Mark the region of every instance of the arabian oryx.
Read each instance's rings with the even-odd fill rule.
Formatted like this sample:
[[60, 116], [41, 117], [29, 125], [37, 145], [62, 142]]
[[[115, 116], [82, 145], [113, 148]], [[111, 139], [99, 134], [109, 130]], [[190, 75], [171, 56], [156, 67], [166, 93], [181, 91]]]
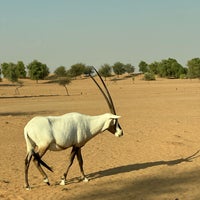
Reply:
[[63, 175], [61, 179], [60, 185], [66, 185], [66, 177], [76, 155], [78, 160], [80, 168], [84, 181], [88, 181], [85, 175], [83, 168], [83, 161], [81, 153], [81, 148], [91, 139], [98, 134], [106, 130], [107, 130], [119, 137], [123, 135], [123, 132], [118, 122], [119, 116], [116, 115], [115, 108], [108, 90], [104, 82], [96, 69], [94, 68], [95, 71], [99, 77], [104, 87], [104, 91], [97, 82], [91, 74], [90, 76], [102, 93], [106, 100], [110, 109], [110, 113], [108, 113], [96, 116], [91, 116], [73, 112], [61, 116], [35, 117], [28, 122], [24, 129], [24, 134], [26, 142], [27, 148], [27, 154], [25, 160], [25, 188], [29, 191], [30, 187], [28, 180], [28, 171], [29, 167], [32, 157], [35, 164], [37, 168], [43, 177], [44, 182], [50, 185], [48, 178], [41, 166], [42, 165], [51, 171], [53, 170], [41, 159], [44, 154], [49, 150], [54, 151], [58, 151], [66, 149], [72, 147], [68, 166], [66, 171]]

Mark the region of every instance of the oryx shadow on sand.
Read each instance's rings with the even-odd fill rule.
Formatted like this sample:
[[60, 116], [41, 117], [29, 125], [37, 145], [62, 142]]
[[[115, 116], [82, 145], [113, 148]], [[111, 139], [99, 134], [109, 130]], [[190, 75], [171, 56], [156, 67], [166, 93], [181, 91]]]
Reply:
[[[161, 171], [157, 175], [145, 176], [138, 179], [134, 179], [130, 177], [130, 179], [125, 178], [117, 179], [112, 179], [97, 186], [92, 186], [92, 189], [81, 195], [77, 194], [75, 199], [79, 198], [83, 200], [92, 198], [95, 199], [125, 199], [142, 200], [163, 199], [163, 194], [165, 199], [179, 200], [184, 199], [200, 199], [200, 193], [199, 189], [193, 189], [198, 186], [200, 187], [200, 169], [194, 167], [193, 169], [186, 171], [179, 172], [175, 171], [169, 176]], [[104, 170], [88, 174], [88, 179], [92, 180], [105, 177], [113, 176], [119, 174], [128, 173], [153, 167], [158, 166], [164, 165], [169, 166], [174, 166], [182, 163], [191, 162], [195, 159], [199, 157], [200, 150], [190, 156], [174, 160], [162, 161], [164, 160], [159, 161], [140, 163], [125, 165]], [[188, 191], [190, 191], [189, 193], [190, 196], [188, 196]]]
[[185, 158], [183, 158], [172, 160], [167, 161], [161, 160], [163, 161], [157, 161], [141, 163], [132, 164], [116, 167], [108, 169], [93, 173], [89, 174], [88, 175], [88, 176], [90, 180], [107, 176], [109, 176], [123, 173], [132, 172], [130, 171], [135, 171], [152, 167], [156, 166], [165, 165], [171, 166], [179, 164], [186, 162], [192, 162], [192, 160], [198, 157], [200, 157], [200, 155], [198, 155], [200, 151], [199, 149], [198, 151], [193, 154], [192, 155]]

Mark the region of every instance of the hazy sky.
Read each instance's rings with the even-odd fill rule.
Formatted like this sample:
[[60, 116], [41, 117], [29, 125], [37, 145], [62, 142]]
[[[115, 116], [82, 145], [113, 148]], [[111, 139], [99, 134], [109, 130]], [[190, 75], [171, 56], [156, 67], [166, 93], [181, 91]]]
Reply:
[[0, 0], [0, 63], [5, 62], [16, 62], [20, 60], [27, 64], [36, 59], [46, 64], [51, 68], [55, 68], [61, 65], [69, 67], [73, 64], [80, 62], [98, 67], [106, 63], [111, 64], [118, 61], [125, 63], [130, 63], [137, 67], [140, 61], [143, 60], [149, 63], [171, 57], [177, 59], [178, 62], [185, 66], [188, 60], [196, 57], [200, 57], [200, 27], [199, 23], [200, 17], [200, 0], [33, 0]]

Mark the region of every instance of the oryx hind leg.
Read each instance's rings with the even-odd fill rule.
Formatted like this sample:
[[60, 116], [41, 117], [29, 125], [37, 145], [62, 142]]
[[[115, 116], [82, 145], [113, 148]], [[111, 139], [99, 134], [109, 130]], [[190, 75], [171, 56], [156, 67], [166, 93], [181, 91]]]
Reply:
[[48, 148], [46, 147], [44, 148], [38, 148], [37, 153], [36, 153], [39, 158], [39, 159], [35, 157], [34, 158], [33, 160], [36, 167], [38, 169], [40, 173], [43, 177], [43, 182], [47, 184], [48, 185], [50, 185], [47, 174], [45, 172], [42, 168], [40, 162], [40, 160], [38, 160], [42, 158], [42, 157], [46, 152]]
[[30, 190], [30, 188], [28, 180], [28, 171], [32, 157], [32, 155], [30, 151], [29, 153], [27, 153], [25, 160], [25, 188], [28, 190]]

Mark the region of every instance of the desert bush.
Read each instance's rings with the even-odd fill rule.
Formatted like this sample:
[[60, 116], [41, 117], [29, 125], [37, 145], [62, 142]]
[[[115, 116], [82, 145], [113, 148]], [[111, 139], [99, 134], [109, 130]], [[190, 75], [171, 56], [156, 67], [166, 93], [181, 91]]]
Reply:
[[178, 78], [183, 79], [187, 79], [187, 75], [185, 74], [180, 74], [180, 77]]
[[155, 75], [153, 72], [146, 72], [144, 75], [144, 80], [151, 81], [152, 80], [156, 80]]

